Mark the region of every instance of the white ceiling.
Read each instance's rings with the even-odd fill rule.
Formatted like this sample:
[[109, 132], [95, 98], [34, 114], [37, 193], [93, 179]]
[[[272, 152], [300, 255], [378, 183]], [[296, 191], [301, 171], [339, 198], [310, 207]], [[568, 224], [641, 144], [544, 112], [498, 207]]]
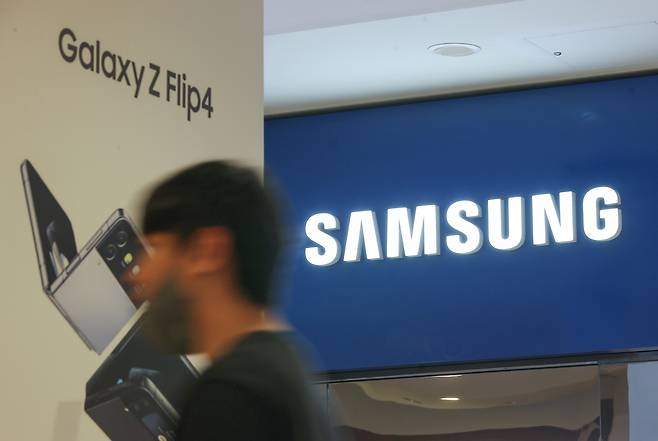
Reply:
[[[564, 369], [544, 369], [520, 371], [471, 374], [455, 378], [430, 377], [398, 379], [391, 381], [368, 381], [356, 383], [371, 399], [433, 409], [484, 409], [496, 407], [528, 405], [555, 400], [576, 394], [596, 384], [598, 380], [598, 369], [590, 366]], [[459, 397], [461, 401], [455, 402], [441, 401], [441, 397]]]
[[301, 31], [343, 25], [447, 11], [520, 0], [335, 0], [328, 2], [322, 2], [306, 0], [265, 0], [265, 17], [264, 30], [266, 35]]
[[[269, 115], [486, 89], [658, 68], [658, 0], [397, 0], [335, 0], [328, 2], [305, 0], [265, 0], [265, 112]], [[481, 45], [482, 51], [470, 57], [450, 58], [431, 54], [426, 47], [440, 42], [466, 42]]]
[[[541, 427], [550, 426], [574, 430], [582, 427], [599, 416], [601, 393], [598, 368], [591, 366], [570, 368], [471, 374], [456, 378], [421, 378], [339, 383], [330, 386], [330, 414], [338, 416], [339, 423], [380, 434], [401, 435], [455, 434], [486, 430]], [[622, 387], [606, 397], [618, 400], [623, 399], [625, 391]], [[441, 403], [440, 398], [446, 396], [462, 398], [457, 402]]]

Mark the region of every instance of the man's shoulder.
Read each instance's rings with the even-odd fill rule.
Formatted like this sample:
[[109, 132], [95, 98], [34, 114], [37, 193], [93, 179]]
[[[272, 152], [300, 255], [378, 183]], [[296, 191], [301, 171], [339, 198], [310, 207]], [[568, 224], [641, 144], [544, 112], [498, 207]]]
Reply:
[[202, 374], [193, 399], [194, 403], [186, 414], [188, 420], [184, 427], [195, 426], [194, 419], [204, 417], [209, 425], [220, 423], [220, 418], [231, 419], [226, 425], [236, 426], [233, 415], [239, 414], [242, 419], [239, 426], [257, 426], [268, 434], [249, 434], [250, 439], [266, 439], [273, 433], [279, 434], [279, 439], [294, 440], [331, 440], [331, 432], [319, 401], [311, 388], [309, 372], [303, 353], [293, 335], [276, 333], [257, 333], [248, 336], [239, 342], [232, 351], [216, 361]]

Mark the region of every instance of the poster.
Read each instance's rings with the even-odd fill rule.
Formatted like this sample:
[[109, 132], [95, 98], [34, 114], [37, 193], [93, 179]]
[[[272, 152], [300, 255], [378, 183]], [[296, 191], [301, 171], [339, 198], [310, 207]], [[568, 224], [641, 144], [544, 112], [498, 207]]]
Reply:
[[[85, 311], [100, 300], [80, 295], [90, 276], [78, 277], [76, 292], [57, 305], [47, 293], [60, 272], [74, 262], [77, 275], [86, 255], [112, 262], [118, 272], [139, 250], [139, 207], [144, 194], [157, 180], [185, 166], [208, 159], [233, 159], [262, 170], [262, 1], [229, 0], [221, 2], [165, 4], [159, 2], [7, 1], [0, 4], [0, 55], [2, 66], [0, 193], [3, 202], [1, 267], [4, 288], [0, 298], [0, 324], [3, 358], [3, 399], [0, 406], [6, 439], [68, 441], [109, 439], [85, 411], [86, 385], [125, 339], [136, 333], [139, 305], [117, 295], [124, 288], [109, 265], [101, 277], [106, 277], [106, 299], [113, 300], [112, 311], [120, 310], [114, 321], [82, 323]], [[30, 212], [30, 192], [35, 195], [34, 185], [26, 190], [27, 159], [61, 209], [33, 239], [35, 201]], [[149, 367], [140, 365], [113, 377], [112, 381], [135, 381], [147, 388], [160, 381], [149, 376]], [[111, 242], [97, 242], [102, 236]]]

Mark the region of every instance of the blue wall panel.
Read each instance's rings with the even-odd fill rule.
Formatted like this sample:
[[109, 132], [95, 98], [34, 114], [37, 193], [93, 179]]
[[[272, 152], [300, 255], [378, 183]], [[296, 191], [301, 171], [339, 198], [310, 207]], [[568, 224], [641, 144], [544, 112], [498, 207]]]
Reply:
[[[597, 82], [267, 120], [265, 170], [277, 180], [289, 202], [288, 221], [292, 228], [292, 245], [284, 285], [287, 317], [314, 343], [328, 370], [372, 369], [432, 363], [453, 363], [552, 356], [658, 347], [658, 75]], [[350, 211], [375, 210], [385, 249], [386, 209], [399, 206], [412, 207], [436, 203], [441, 209], [441, 255], [351, 263], [341, 261], [331, 267], [316, 267], [305, 261], [304, 248], [314, 245], [303, 232], [306, 220], [317, 212], [329, 212], [340, 218], [342, 229], [332, 234], [344, 243]], [[583, 235], [581, 208], [577, 208], [577, 242], [540, 247], [531, 245], [530, 195], [575, 190], [579, 206], [585, 191], [603, 185], [615, 188], [622, 197], [623, 229], [617, 240], [596, 243]], [[486, 240], [486, 203], [489, 198], [526, 197], [527, 243], [516, 251], [496, 251]], [[482, 205], [485, 216], [476, 222], [485, 232], [484, 247], [474, 255], [456, 255], [445, 248], [445, 234], [455, 234], [445, 222], [445, 210], [450, 203], [464, 198]]]

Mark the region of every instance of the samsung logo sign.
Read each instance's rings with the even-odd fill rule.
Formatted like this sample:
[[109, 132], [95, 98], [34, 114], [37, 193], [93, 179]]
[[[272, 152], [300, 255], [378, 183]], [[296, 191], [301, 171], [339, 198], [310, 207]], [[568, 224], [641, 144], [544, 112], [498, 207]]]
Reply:
[[[329, 213], [313, 214], [306, 223], [306, 236], [317, 245], [305, 248], [305, 255], [308, 262], [317, 266], [329, 266], [335, 264], [341, 259], [346, 262], [359, 262], [364, 257], [368, 260], [394, 259], [398, 258], [439, 255], [441, 251], [439, 225], [439, 206], [435, 205], [416, 206], [414, 212], [405, 207], [387, 209], [386, 217], [386, 249], [384, 253], [376, 215], [374, 211], [358, 211], [350, 213], [344, 250], [339, 240], [328, 233], [340, 230], [341, 226], [337, 217]], [[550, 244], [549, 233], [555, 243], [567, 243], [576, 242], [576, 196], [574, 192], [560, 192], [557, 197], [551, 194], [540, 194], [531, 196], [530, 203], [532, 246], [545, 246]], [[507, 199], [491, 199], [486, 202], [486, 236], [490, 245], [497, 250], [510, 251], [518, 249], [526, 243], [526, 202], [523, 197], [511, 197]], [[585, 192], [582, 201], [582, 228], [588, 239], [595, 241], [609, 241], [618, 237], [622, 229], [621, 198], [617, 191], [609, 187], [597, 187]], [[473, 254], [480, 250], [484, 242], [484, 234], [481, 228], [472, 221], [484, 216], [482, 206], [470, 200], [461, 200], [449, 205], [445, 213], [445, 221], [456, 233], [445, 236], [445, 245], [450, 252], [458, 254]]]

